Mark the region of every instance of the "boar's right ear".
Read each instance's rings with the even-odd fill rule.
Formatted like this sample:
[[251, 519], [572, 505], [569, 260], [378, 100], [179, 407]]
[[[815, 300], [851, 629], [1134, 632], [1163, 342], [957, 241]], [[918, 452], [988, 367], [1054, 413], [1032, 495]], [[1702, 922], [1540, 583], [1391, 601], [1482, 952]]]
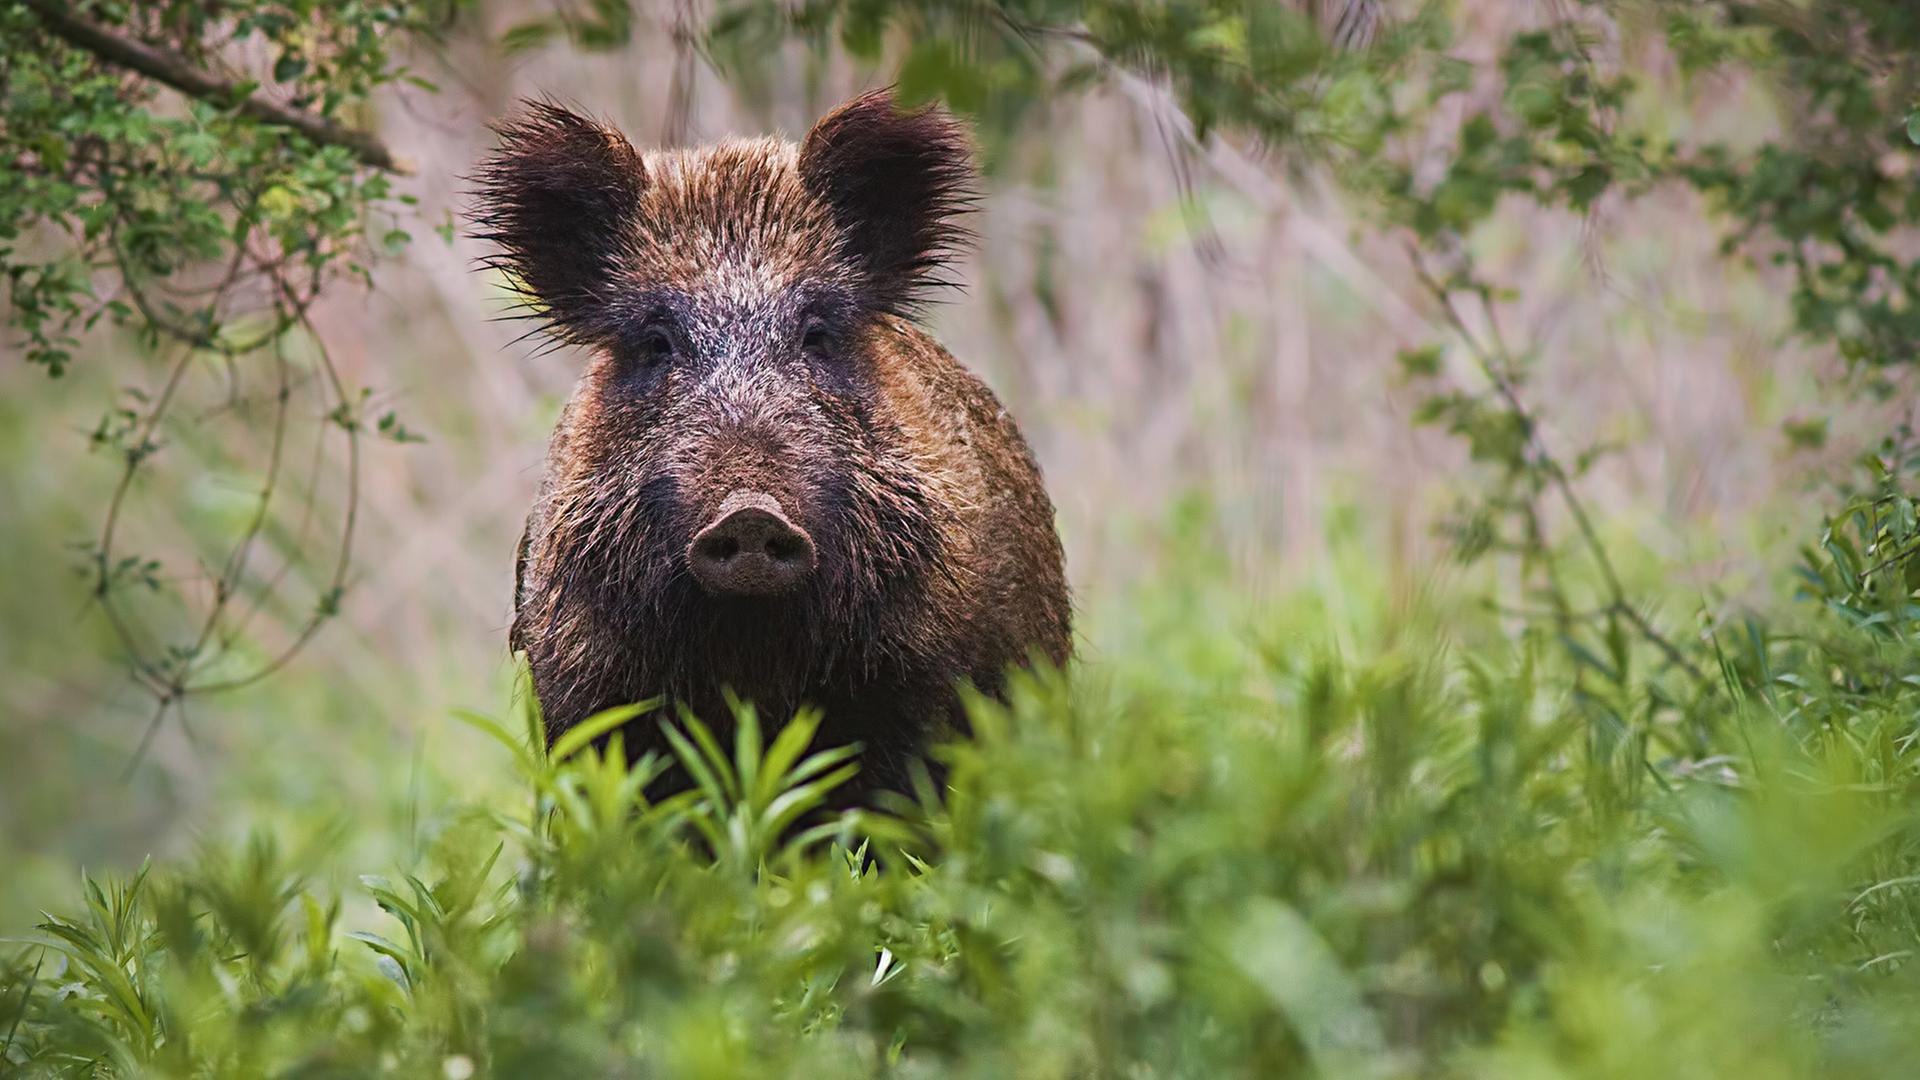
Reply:
[[818, 121], [800, 149], [799, 170], [806, 185], [829, 205], [842, 238], [843, 249], [862, 271], [875, 308], [905, 315], [921, 302], [926, 287], [948, 283], [933, 277], [969, 238], [957, 217], [973, 209], [975, 173], [971, 145], [964, 127], [943, 109], [933, 106], [902, 112], [888, 90], [876, 90], [853, 100]]
[[608, 307], [599, 299], [616, 279], [646, 182], [643, 158], [620, 133], [550, 102], [528, 102], [522, 115], [497, 127], [501, 145], [476, 173], [475, 236], [498, 246], [487, 266], [510, 271], [530, 308], [558, 338], [579, 344], [601, 338]]

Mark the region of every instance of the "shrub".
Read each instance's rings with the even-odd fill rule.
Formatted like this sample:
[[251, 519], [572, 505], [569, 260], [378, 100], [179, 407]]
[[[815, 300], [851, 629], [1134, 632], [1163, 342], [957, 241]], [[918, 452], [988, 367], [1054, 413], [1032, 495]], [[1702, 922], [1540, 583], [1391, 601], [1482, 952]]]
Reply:
[[525, 690], [510, 722], [469, 718], [506, 748], [532, 795], [519, 807], [448, 807], [429, 846], [428, 874], [364, 878], [364, 898], [333, 896], [302, 878], [307, 857], [261, 837], [238, 851], [216, 846], [194, 864], [90, 883], [82, 911], [47, 918], [8, 963], [0, 989], [3, 1059], [24, 1075], [932, 1075], [1717, 1076], [1903, 1075], [1920, 1050], [1913, 964], [1920, 858], [1912, 816], [1914, 703], [1908, 682], [1852, 683], [1836, 665], [1869, 647], [1883, 670], [1914, 668], [1903, 622], [1804, 614], [1799, 633], [1720, 647], [1722, 686], [1686, 713], [1709, 753], [1660, 755], [1664, 741], [1605, 731], [1575, 690], [1577, 661], [1544, 634], [1482, 644], [1456, 618], [1451, 640], [1423, 612], [1400, 613], [1383, 645], [1329, 644], [1340, 623], [1311, 598], [1230, 616], [1229, 584], [1185, 578], [1134, 598], [1127, 618], [1157, 631], [1077, 672], [1021, 678], [1008, 705], [977, 703], [974, 737], [947, 747], [951, 789], [824, 821], [811, 812], [848, 770], [845, 751], [809, 747], [814, 717], [767, 729], [743, 706], [728, 731], [677, 720], [676, 753], [699, 787], [658, 801], [644, 793], [664, 762], [626, 763], [614, 713], [545, 753]]

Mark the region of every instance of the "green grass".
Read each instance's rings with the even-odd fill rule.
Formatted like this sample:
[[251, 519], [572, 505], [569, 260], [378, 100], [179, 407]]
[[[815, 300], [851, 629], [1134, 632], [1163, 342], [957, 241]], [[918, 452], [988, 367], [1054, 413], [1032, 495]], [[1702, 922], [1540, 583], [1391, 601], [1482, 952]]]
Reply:
[[13, 940], [0, 981], [0, 1059], [22, 1075], [481, 1075], [1145, 1077], [1310, 1076], [1738, 1077], [1909, 1076], [1920, 1057], [1920, 838], [1913, 819], [1916, 655], [1899, 622], [1802, 606], [1770, 631], [1716, 634], [1717, 680], [1680, 701], [1659, 669], [1600, 686], [1589, 654], [1539, 632], [1508, 636], [1455, 588], [1394, 601], [1356, 565], [1335, 584], [1255, 604], [1220, 576], [1185, 572], [1086, 613], [1101, 644], [1077, 671], [1020, 679], [1009, 706], [979, 705], [974, 739], [947, 748], [952, 789], [817, 825], [806, 812], [845, 771], [844, 754], [808, 744], [808, 723], [685, 729], [676, 747], [701, 789], [655, 803], [641, 793], [651, 771], [574, 739], [547, 755], [527, 742], [537, 725], [523, 694], [505, 720], [467, 719], [495, 739], [510, 798], [422, 812], [416, 862], [342, 892], [324, 884], [328, 838], [211, 845], [199, 860], [87, 884], [85, 901]]

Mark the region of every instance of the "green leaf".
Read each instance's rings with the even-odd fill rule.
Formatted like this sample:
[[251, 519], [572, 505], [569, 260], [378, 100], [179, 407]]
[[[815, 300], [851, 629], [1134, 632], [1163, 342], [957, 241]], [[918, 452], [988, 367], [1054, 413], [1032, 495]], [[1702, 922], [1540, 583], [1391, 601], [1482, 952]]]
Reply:
[[589, 717], [563, 733], [553, 743], [549, 751], [549, 759], [556, 764], [565, 761], [586, 746], [603, 736], [625, 725], [635, 718], [652, 712], [660, 707], [661, 699], [655, 698], [647, 701], [606, 709]]
[[1410, 378], [1432, 378], [1440, 373], [1444, 349], [1439, 345], [1428, 345], [1419, 348], [1401, 350], [1397, 355], [1398, 362], [1404, 374]]
[[515, 738], [503, 727], [489, 717], [471, 710], [455, 709], [451, 715], [455, 718], [482, 732], [509, 750], [516, 760], [525, 761], [531, 757], [529, 747], [520, 739]]

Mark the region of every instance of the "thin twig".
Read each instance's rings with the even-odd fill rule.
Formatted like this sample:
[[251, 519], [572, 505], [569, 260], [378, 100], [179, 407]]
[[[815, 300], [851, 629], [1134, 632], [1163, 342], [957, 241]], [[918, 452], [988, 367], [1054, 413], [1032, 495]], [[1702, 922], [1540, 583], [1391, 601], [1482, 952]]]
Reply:
[[174, 691], [159, 694], [156, 708], [145, 728], [140, 740], [119, 777], [119, 782], [124, 785], [129, 782], [144, 760], [156, 735], [169, 707], [176, 699]]
[[255, 505], [255, 510], [238, 540], [230, 550], [226, 565], [215, 582], [214, 599], [197, 639], [187, 655], [189, 664], [197, 664], [219, 626], [236, 591], [239, 587], [256, 540], [267, 522], [279, 478], [286, 436], [290, 397], [288, 366], [282, 341], [276, 340], [274, 350], [278, 380], [274, 421], [266, 474]]
[[[144, 417], [130, 446], [124, 449], [124, 467], [109, 501], [96, 554], [95, 594], [136, 670], [162, 700], [162, 714], [166, 702], [180, 695], [189, 672], [185, 669], [168, 673], [163, 665], [142, 655], [132, 631], [113, 602], [113, 550], [120, 516], [139, 470], [158, 448], [157, 431], [174, 399], [197, 348], [218, 348], [210, 334], [186, 331], [169, 325], [158, 316], [126, 267], [129, 261], [119, 244], [117, 217], [109, 225], [109, 244], [121, 266], [123, 287], [150, 324], [182, 340], [181, 355], [171, 368], [162, 391]], [[246, 249], [243, 234], [216, 290], [208, 310], [216, 310], [223, 296], [238, 279]], [[112, 198], [114, 191], [110, 178], [101, 175], [102, 189]]]
[[1645, 639], [1698, 682], [1706, 681], [1705, 673], [1630, 604], [1627, 593], [1594, 524], [1563, 466], [1545, 445], [1532, 412], [1522, 402], [1510, 374], [1512, 356], [1499, 329], [1490, 301], [1485, 300], [1491, 345], [1471, 330], [1453, 299], [1452, 291], [1432, 274], [1419, 247], [1407, 245], [1414, 274], [1441, 307], [1447, 322], [1473, 353], [1479, 365], [1518, 424], [1543, 474], [1561, 497], [1586, 548], [1600, 572], [1609, 601], [1608, 607], [1633, 624]]
[[193, 355], [191, 347], [181, 346], [180, 356], [171, 369], [162, 391], [130, 446], [124, 452], [124, 466], [109, 502], [95, 556], [96, 565], [95, 592], [112, 626], [137, 669], [162, 684], [167, 681], [161, 671], [144, 657], [130, 629], [121, 618], [109, 595], [112, 587], [112, 552], [120, 516], [132, 486], [141, 466], [158, 446], [152, 441], [158, 425], [179, 386]]
[[[327, 599], [319, 605], [286, 648], [250, 673], [223, 681], [192, 687], [195, 693], [221, 692], [251, 685], [278, 671], [302, 649], [332, 612], [351, 566], [351, 551], [359, 509], [360, 442], [357, 424], [350, 420], [339, 424], [347, 440], [347, 491], [340, 547], [331, 578], [323, 594]], [[330, 352], [303, 306], [298, 321], [314, 341], [325, 380], [343, 406], [350, 407], [350, 399]], [[297, 298], [289, 286], [275, 277], [283, 295], [291, 301]]]
[[247, 610], [238, 619], [230, 621], [223, 632], [223, 647], [227, 647], [243, 633], [264, 607], [269, 598], [278, 594], [281, 586], [295, 567], [298, 553], [305, 548], [313, 532], [313, 524], [318, 514], [318, 492], [328, 433], [326, 386], [321, 378], [307, 380], [316, 392], [316, 414], [321, 420], [316, 424], [312, 449], [302, 488], [304, 495], [299, 521], [288, 544], [288, 553], [277, 570], [256, 592]]
[[[217, 313], [244, 274], [257, 274], [277, 292], [272, 329], [240, 347], [220, 341], [211, 334], [164, 322], [130, 275], [123, 274], [127, 294], [161, 334], [181, 338], [182, 349], [160, 392], [135, 426], [122, 473], [108, 507], [96, 556], [96, 592], [132, 661], [136, 678], [153, 693], [157, 705], [122, 776], [129, 779], [143, 762], [169, 710], [183, 708], [186, 697], [247, 686], [277, 671], [302, 649], [331, 612], [333, 601], [324, 598], [287, 647], [249, 672], [214, 682], [195, 683], [194, 675], [206, 667], [209, 645], [217, 640], [221, 654], [229, 651], [234, 638], [228, 615], [257, 541], [266, 527], [283, 461], [292, 390], [288, 361], [281, 346], [288, 329], [304, 326], [320, 351], [323, 372], [321, 406], [325, 414], [328, 388], [347, 406], [346, 389], [308, 313], [318, 291], [320, 268], [312, 267], [313, 281], [303, 290], [287, 280], [286, 255], [275, 258], [253, 252], [247, 231], [236, 239], [233, 258], [207, 297], [206, 310]], [[118, 524], [135, 477], [157, 447], [158, 430], [173, 405], [196, 350], [209, 350], [228, 358], [274, 344], [278, 377], [273, 431], [266, 477], [258, 494], [254, 512], [217, 575], [209, 572], [215, 594], [194, 641], [176, 664], [144, 656], [111, 597], [114, 545]], [[348, 443], [348, 500], [338, 559], [323, 597], [336, 596], [347, 575], [358, 497], [358, 433], [343, 423]], [[252, 206], [235, 203], [241, 221], [247, 221]]]

